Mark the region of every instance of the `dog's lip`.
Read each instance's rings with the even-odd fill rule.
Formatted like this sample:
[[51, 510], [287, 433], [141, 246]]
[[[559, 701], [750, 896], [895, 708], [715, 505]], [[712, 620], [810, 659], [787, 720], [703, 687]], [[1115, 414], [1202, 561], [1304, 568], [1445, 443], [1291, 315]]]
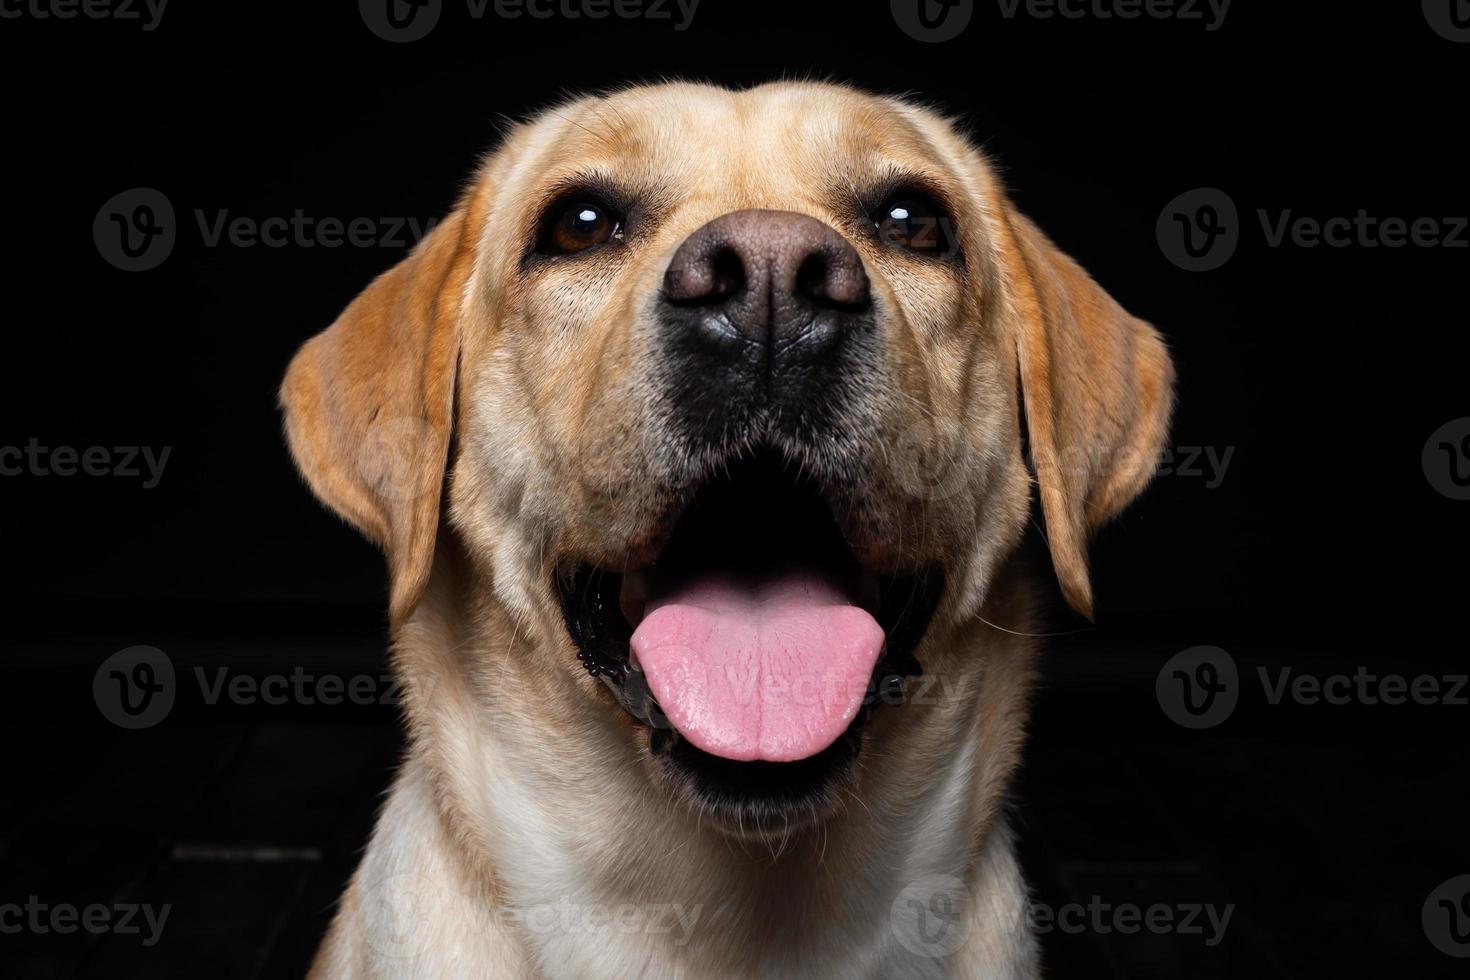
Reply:
[[651, 592], [649, 569], [645, 568], [623, 574], [619, 597], [619, 605], [626, 621], [631, 628], [636, 629], [643, 619]]
[[734, 762], [702, 751], [673, 729], [651, 729], [647, 743], [655, 769], [687, 800], [703, 819], [708, 818], [727, 835], [758, 840], [785, 835], [818, 823], [839, 806], [840, 789], [859, 778], [855, 763], [862, 749], [864, 723], [872, 708], [865, 708], [846, 733], [818, 754], [796, 762]]

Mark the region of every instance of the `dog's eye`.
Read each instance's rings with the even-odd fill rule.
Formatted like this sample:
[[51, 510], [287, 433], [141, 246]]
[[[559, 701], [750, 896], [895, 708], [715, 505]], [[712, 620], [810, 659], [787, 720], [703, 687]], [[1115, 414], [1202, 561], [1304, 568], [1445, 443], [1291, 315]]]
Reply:
[[579, 252], [621, 237], [623, 232], [622, 219], [609, 207], [591, 201], [575, 201], [555, 208], [543, 234], [539, 250], [547, 254], [569, 254]]
[[938, 255], [951, 254], [955, 248], [953, 221], [940, 204], [931, 198], [917, 193], [907, 193], [896, 196], [883, 206], [873, 218], [879, 238], [886, 244]]

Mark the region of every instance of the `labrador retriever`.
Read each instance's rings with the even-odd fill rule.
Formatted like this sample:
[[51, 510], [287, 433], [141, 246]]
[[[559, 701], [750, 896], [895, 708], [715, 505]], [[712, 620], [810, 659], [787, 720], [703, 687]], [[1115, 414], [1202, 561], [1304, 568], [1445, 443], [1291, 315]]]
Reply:
[[366, 852], [313, 967], [313, 978], [1037, 977], [1040, 965], [1004, 808], [1033, 684], [1036, 587], [1017, 553], [1035, 488], [1054, 574], [1069, 605], [1091, 616], [1087, 538], [1141, 491], [1163, 444], [1172, 404], [1172, 362], [1157, 331], [1126, 312], [1014, 208], [989, 162], [949, 119], [915, 103], [829, 84], [785, 82], [738, 90], [700, 84], [653, 84], [565, 102], [514, 128], [485, 160], [451, 214], [294, 357], [281, 390], [288, 445], [313, 492], [386, 551], [394, 667], [405, 685], [408, 750]]

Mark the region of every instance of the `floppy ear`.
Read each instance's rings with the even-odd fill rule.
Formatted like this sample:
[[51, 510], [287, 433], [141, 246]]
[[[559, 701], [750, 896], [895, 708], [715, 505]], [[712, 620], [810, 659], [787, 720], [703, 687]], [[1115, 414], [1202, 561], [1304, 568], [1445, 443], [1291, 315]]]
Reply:
[[1173, 398], [1174, 367], [1160, 334], [1150, 325], [1128, 314], [1074, 261], [1059, 251], [1029, 220], [1009, 205], [1002, 210], [1012, 246], [999, 249], [1010, 291], [1021, 392], [1052, 559], [1064, 597], [1081, 614], [1092, 617], [1092, 592], [1088, 573], [1087, 542], [1089, 535], [1131, 501], [1151, 478], [1166, 437]]
[[356, 298], [329, 328], [306, 343], [290, 363], [280, 394], [287, 439], [297, 465], [316, 496], [385, 550], [390, 567], [390, 619], [398, 623], [420, 599], [432, 564], [453, 419], [463, 289], [472, 263], [469, 223], [463, 205], [442, 222], [401, 263], [381, 275]]

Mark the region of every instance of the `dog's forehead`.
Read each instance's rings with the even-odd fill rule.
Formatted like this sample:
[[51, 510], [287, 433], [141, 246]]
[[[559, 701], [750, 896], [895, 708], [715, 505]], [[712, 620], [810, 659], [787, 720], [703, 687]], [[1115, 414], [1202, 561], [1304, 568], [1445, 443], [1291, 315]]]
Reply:
[[688, 83], [649, 86], [583, 99], [544, 113], [534, 125], [544, 164], [531, 168], [541, 179], [554, 181], [581, 173], [602, 173], [628, 180], [698, 188], [761, 200], [802, 188], [818, 191], [831, 184], [899, 170], [924, 173], [942, 181], [948, 160], [940, 144], [949, 130], [938, 117], [894, 99], [827, 84], [781, 83], [741, 91]]

